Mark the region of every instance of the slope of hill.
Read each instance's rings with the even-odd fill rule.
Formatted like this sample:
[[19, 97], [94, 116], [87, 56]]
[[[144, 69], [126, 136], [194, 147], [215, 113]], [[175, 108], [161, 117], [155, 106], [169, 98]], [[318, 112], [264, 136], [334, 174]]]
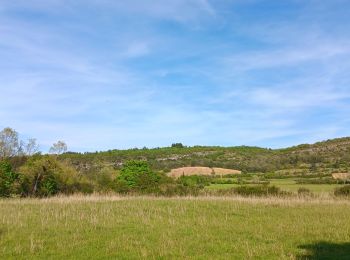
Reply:
[[176, 168], [192, 166], [215, 167], [239, 170], [245, 173], [256, 172], [269, 173], [274, 172], [282, 175], [289, 174], [329, 174], [333, 172], [348, 172], [350, 169], [350, 137], [329, 140], [312, 144], [304, 144], [283, 149], [270, 149], [264, 148], [243, 146], [235, 147], [202, 146], [186, 147], [171, 147], [148, 149], [110, 150], [110, 151], [91, 153], [67, 153], [60, 156], [61, 159], [69, 160], [74, 166], [82, 172], [95, 172], [105, 167], [111, 167], [117, 169], [121, 167], [126, 160], [147, 160], [153, 169], [168, 172], [172, 169]]

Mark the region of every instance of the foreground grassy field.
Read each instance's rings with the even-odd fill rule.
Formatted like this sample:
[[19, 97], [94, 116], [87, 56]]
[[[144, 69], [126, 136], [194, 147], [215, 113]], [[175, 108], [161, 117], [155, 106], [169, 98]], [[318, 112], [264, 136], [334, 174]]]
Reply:
[[119, 258], [130, 259], [143, 258], [164, 259], [175, 258], [184, 259], [292, 259], [349, 259], [350, 251], [350, 201], [343, 200], [321, 200], [283, 199], [271, 198], [263, 199], [251, 198], [178, 198], [174, 199], [103, 197], [94, 196], [88, 197], [54, 198], [45, 200], [27, 199], [21, 200], [13, 199], [0, 201], [0, 259], [27, 259], [31, 258], [52, 259], [96, 259]]

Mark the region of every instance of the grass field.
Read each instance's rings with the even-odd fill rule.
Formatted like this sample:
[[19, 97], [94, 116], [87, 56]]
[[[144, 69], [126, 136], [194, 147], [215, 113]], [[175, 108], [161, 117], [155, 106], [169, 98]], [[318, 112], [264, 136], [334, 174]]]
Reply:
[[120, 258], [125, 259], [147, 258], [156, 259], [306, 259], [347, 259], [350, 254], [350, 200], [319, 199], [309, 200], [297, 199], [224, 197], [220, 198], [207, 197], [197, 198], [176, 198], [172, 199], [143, 197], [125, 198], [113, 196], [107, 197], [94, 196], [88, 197], [75, 197], [66, 198], [54, 198], [42, 200], [34, 199], [18, 199], [0, 200], [0, 259], [7, 259], [92, 259]]
[[[271, 180], [270, 181], [270, 185], [278, 186], [281, 190], [286, 191], [293, 192], [297, 192], [299, 188], [303, 187], [308, 189], [312, 192], [315, 193], [329, 193], [333, 192], [335, 188], [344, 186], [340, 184], [298, 184], [292, 179], [273, 179]], [[211, 190], [219, 189], [223, 189], [237, 187], [242, 185], [236, 184], [212, 184], [209, 186], [205, 188], [209, 189], [213, 189]], [[249, 184], [244, 184], [247, 185], [251, 185]]]

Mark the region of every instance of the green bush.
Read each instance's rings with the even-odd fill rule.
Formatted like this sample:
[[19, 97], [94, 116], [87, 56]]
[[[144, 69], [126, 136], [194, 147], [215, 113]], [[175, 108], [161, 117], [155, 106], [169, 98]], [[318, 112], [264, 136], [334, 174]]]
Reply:
[[237, 180], [233, 179], [225, 178], [226, 179], [216, 178], [212, 178], [211, 183], [212, 184], [234, 184], [238, 183]]
[[157, 195], [170, 197], [175, 196], [198, 196], [201, 190], [201, 187], [197, 186], [187, 186], [180, 184], [164, 184], [162, 185], [161, 185], [158, 192], [157, 191]]
[[159, 186], [162, 178], [161, 178], [160, 174], [153, 172], [146, 161], [138, 161], [132, 160], [134, 161], [129, 161], [123, 165], [123, 167], [120, 171], [119, 175], [117, 178], [116, 187], [116, 191], [124, 193], [127, 192], [154, 193], [159, 190]]
[[108, 167], [104, 167], [99, 172], [94, 175], [94, 179], [93, 179], [96, 184], [96, 190], [100, 192], [108, 192], [112, 191], [116, 189], [116, 185], [115, 176], [117, 172], [117, 171], [112, 168]]
[[280, 196], [289, 195], [289, 193], [282, 191], [277, 187], [275, 186], [261, 185], [247, 186], [241, 186], [229, 189], [225, 189], [221, 190], [218, 191], [219, 195], [232, 195], [253, 196], [258, 196], [256, 197], [263, 196]]
[[297, 194], [303, 196], [307, 195], [311, 195], [312, 194], [310, 190], [306, 188], [302, 187], [300, 187], [297, 192], [299, 193]]
[[20, 178], [19, 174], [13, 171], [11, 166], [10, 163], [6, 162], [0, 162], [0, 197], [10, 197], [11, 195], [18, 194], [20, 191]]
[[76, 170], [62, 162], [57, 161], [56, 157], [45, 155], [47, 156], [35, 156], [30, 158], [20, 169], [22, 176], [21, 183], [22, 191], [22, 195], [27, 196], [36, 196], [40, 197], [53, 195], [60, 193], [70, 194], [76, 192], [92, 192], [93, 189], [91, 184], [83, 178], [78, 176]]
[[255, 186], [240, 186], [236, 188], [234, 188], [235, 193], [240, 195], [247, 196], [265, 196], [272, 195], [276, 196], [281, 194], [281, 192], [279, 188], [275, 186], [259, 185]]
[[336, 196], [350, 196], [350, 185], [345, 185], [347, 186], [340, 187], [335, 189], [334, 194]]
[[186, 186], [199, 186], [203, 187], [205, 186], [209, 186], [211, 182], [211, 177], [207, 176], [193, 175], [191, 176], [181, 176], [177, 181], [178, 183], [183, 185]]

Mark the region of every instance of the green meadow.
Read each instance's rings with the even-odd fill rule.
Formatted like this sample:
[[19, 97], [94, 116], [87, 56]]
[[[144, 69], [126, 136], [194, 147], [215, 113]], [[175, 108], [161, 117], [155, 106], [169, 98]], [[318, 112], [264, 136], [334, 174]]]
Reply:
[[350, 254], [350, 201], [331, 198], [326, 199], [278, 198], [210, 197], [186, 198], [170, 198], [103, 196], [94, 195], [90, 196], [56, 197], [48, 199], [8, 199], [0, 201], [0, 259], [137, 259], [141, 258], [154, 259], [347, 259]]
[[[299, 188], [304, 188], [310, 190], [310, 192], [318, 194], [322, 193], [326, 193], [329, 194], [333, 193], [336, 188], [342, 187], [345, 185], [337, 184], [299, 184], [292, 178], [286, 178], [284, 179], [271, 179], [270, 181], [270, 185], [273, 185], [279, 188], [283, 191], [294, 192], [292, 193], [297, 193]], [[207, 186], [206, 189], [213, 190], [223, 189], [234, 188], [242, 185], [238, 184], [210, 184], [210, 186]], [[243, 184], [248, 186], [251, 185], [256, 185], [254, 184]]]

